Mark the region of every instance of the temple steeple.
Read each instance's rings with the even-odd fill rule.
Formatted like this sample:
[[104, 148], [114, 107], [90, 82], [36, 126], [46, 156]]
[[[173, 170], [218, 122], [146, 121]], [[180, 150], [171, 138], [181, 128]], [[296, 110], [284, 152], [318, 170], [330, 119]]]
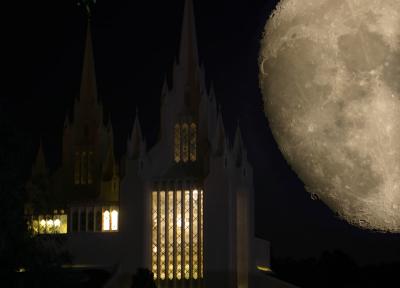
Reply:
[[32, 176], [47, 176], [47, 174], [48, 172], [46, 163], [43, 148], [43, 144], [41, 139], [40, 142], [38, 150], [36, 157], [36, 159], [32, 168]]
[[179, 64], [189, 70], [198, 68], [198, 57], [197, 44], [195, 22], [193, 4], [192, 0], [185, 0], [185, 4], [184, 11], [182, 28], [181, 37], [180, 47]]
[[97, 100], [97, 92], [95, 71], [93, 51], [91, 32], [91, 27], [90, 20], [88, 20], [86, 35], [85, 48], [84, 53], [82, 75], [81, 79], [80, 96], [80, 102], [93, 103]]

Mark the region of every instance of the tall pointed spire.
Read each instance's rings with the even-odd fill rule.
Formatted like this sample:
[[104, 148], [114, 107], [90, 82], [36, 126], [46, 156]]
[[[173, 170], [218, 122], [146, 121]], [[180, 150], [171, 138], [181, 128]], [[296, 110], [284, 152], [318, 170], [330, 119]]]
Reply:
[[198, 61], [198, 56], [196, 35], [195, 20], [194, 15], [193, 0], [185, 0], [185, 4], [184, 11], [182, 28], [180, 48], [179, 63], [188, 69], [197, 67]]
[[246, 156], [246, 152], [244, 146], [242, 135], [239, 123], [239, 121], [238, 121], [234, 140], [233, 151], [235, 155], [236, 163], [237, 166], [241, 166], [243, 158]]
[[128, 145], [127, 149], [129, 158], [130, 157], [136, 159], [139, 155], [141, 151], [141, 147], [143, 140], [142, 134], [139, 121], [138, 112], [137, 110], [132, 130], [130, 140], [129, 138], [127, 146]]
[[91, 30], [90, 19], [88, 19], [84, 54], [82, 74], [80, 92], [80, 102], [84, 101], [87, 102], [92, 102], [97, 101], [97, 92], [95, 70], [94, 63], [93, 48], [92, 43]]
[[47, 175], [47, 167], [44, 154], [43, 147], [43, 143], [41, 138], [40, 141], [39, 148], [38, 150], [34, 165], [33, 166], [32, 171], [32, 175]]

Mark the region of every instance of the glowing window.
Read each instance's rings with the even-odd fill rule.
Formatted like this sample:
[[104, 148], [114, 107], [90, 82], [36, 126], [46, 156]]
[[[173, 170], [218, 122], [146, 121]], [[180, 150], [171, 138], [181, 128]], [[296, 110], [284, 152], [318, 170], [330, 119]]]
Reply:
[[185, 279], [189, 279], [190, 277], [190, 223], [190, 191], [186, 190], [184, 194], [184, 247], [184, 273]]
[[41, 215], [37, 216], [32, 216], [30, 224], [31, 231], [34, 235], [39, 234], [63, 234], [67, 233], [67, 215], [63, 214], [61, 215], [49, 215], [45, 216]]
[[157, 213], [158, 209], [157, 192], [152, 192], [152, 271], [155, 279], [157, 279], [158, 271], [157, 267], [158, 267], [157, 258], [158, 252], [157, 254], [158, 248], [157, 250], [158, 245], [157, 245], [158, 219]]
[[168, 191], [168, 277], [169, 279], [173, 279], [174, 274], [173, 276], [174, 270], [173, 272], [174, 265], [173, 267], [174, 261], [174, 200], [173, 202], [174, 192], [172, 191]]
[[189, 159], [189, 147], [188, 143], [189, 139], [189, 130], [188, 123], [187, 125], [186, 123], [182, 125], [182, 158], [183, 162], [187, 162]]
[[196, 161], [197, 155], [197, 135], [196, 124], [192, 123], [190, 127], [190, 161]]
[[174, 156], [175, 162], [180, 162], [181, 158], [181, 132], [180, 125], [178, 124], [175, 125], [174, 134], [175, 132], [174, 139]]
[[179, 190], [175, 191], [168, 191], [152, 192], [152, 243], [151, 247], [152, 251], [152, 269], [155, 279], [193, 279], [195, 280], [203, 277], [202, 270], [203, 265], [202, 246], [203, 239], [202, 238], [202, 190], [187, 190], [183, 191]]
[[204, 271], [203, 262], [204, 264], [203, 257], [203, 216], [203, 190], [200, 190], [200, 206], [199, 204], [200, 212], [199, 220], [200, 222], [200, 232], [199, 230], [200, 236], [200, 241], [199, 245], [200, 249], [199, 261], [200, 271], [200, 277], [203, 278], [203, 269]]
[[103, 226], [102, 230], [105, 231], [109, 231], [110, 229], [110, 212], [107, 210], [106, 209], [103, 213]]
[[159, 244], [160, 250], [160, 277], [162, 280], [165, 279], [166, 267], [166, 263], [165, 259], [166, 253], [166, 235], [165, 231], [166, 225], [165, 204], [165, 192], [161, 190], [160, 195], [160, 201], [159, 205], [160, 209], [160, 225], [159, 229], [160, 229], [159, 233], [160, 237], [160, 246]]
[[196, 279], [198, 278], [198, 251], [199, 253], [198, 244], [199, 244], [198, 237], [198, 227], [199, 229], [198, 220], [198, 190], [193, 190], [192, 195], [192, 231], [192, 238], [192, 268], [193, 278]]
[[182, 193], [179, 189], [177, 192], [176, 190], [176, 266], [177, 264], [176, 271], [176, 275], [177, 279], [181, 279], [182, 275], [182, 222]]
[[111, 230], [113, 231], [117, 231], [118, 229], [118, 211], [114, 210], [111, 213]]

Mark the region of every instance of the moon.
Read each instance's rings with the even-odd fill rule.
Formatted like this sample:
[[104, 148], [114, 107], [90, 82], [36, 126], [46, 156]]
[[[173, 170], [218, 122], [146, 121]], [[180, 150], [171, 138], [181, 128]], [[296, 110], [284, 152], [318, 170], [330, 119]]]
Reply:
[[383, 232], [400, 232], [400, 0], [282, 0], [266, 24], [259, 57], [259, 80], [264, 102], [264, 109], [274, 137], [284, 157], [303, 182], [307, 191], [322, 201], [341, 217], [357, 227]]

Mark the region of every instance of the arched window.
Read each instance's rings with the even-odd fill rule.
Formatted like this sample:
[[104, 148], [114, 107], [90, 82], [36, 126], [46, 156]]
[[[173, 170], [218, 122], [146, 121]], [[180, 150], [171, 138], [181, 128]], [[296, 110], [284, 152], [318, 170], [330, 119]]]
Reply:
[[189, 159], [189, 142], [189, 128], [188, 124], [184, 123], [182, 126], [182, 158], [183, 162], [187, 162]]
[[118, 229], [118, 211], [114, 210], [112, 210], [111, 215], [111, 230], [113, 231], [117, 231]]
[[110, 229], [110, 212], [107, 210], [106, 209], [103, 213], [103, 226], [102, 230], [105, 231], [109, 231]]
[[178, 124], [176, 124], [174, 130], [174, 151], [174, 156], [175, 162], [180, 162], [181, 160], [181, 132], [180, 125]]
[[196, 124], [194, 123], [193, 122], [190, 126], [190, 161], [196, 161], [197, 155], [197, 134]]

